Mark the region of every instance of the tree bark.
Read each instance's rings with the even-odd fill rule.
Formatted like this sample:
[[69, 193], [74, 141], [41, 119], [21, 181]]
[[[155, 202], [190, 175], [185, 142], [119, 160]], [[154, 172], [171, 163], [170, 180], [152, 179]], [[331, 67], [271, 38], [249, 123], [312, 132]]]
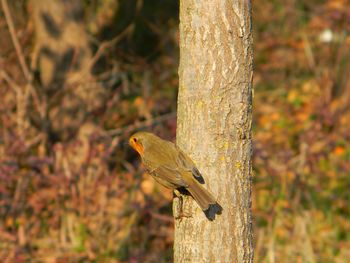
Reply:
[[[252, 143], [251, 139], [252, 103], [252, 70], [253, 66], [251, 11], [251, 4], [249, 0], [215, 0], [207, 1], [181, 0], [180, 5], [180, 53], [178, 111], [177, 144], [193, 159], [206, 181], [205, 187], [211, 191], [223, 208], [222, 214], [217, 216], [214, 221], [209, 221], [191, 197], [184, 196], [181, 210], [189, 216], [181, 217], [175, 216], [174, 262], [253, 262], [253, 243], [251, 205], [251, 167]], [[174, 198], [174, 214], [178, 214], [180, 203], [178, 198]]]

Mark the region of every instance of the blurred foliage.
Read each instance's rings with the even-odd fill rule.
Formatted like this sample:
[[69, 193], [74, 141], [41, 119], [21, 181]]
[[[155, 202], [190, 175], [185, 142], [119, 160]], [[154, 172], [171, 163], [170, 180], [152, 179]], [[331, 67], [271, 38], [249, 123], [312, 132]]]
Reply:
[[[0, 94], [2, 100], [0, 107], [0, 259], [10, 262], [172, 262], [173, 223], [171, 212], [172, 193], [156, 184], [139, 165], [138, 157], [125, 145], [126, 138], [139, 124], [168, 139], [175, 138], [176, 120], [171, 116], [158, 122], [156, 117], [176, 111], [178, 51], [178, 1], [124, 0], [85, 0], [85, 19], [93, 51], [98, 52], [103, 44], [105, 48], [93, 68], [95, 80], [107, 90], [109, 95], [104, 109], [94, 113], [93, 119], [100, 129], [86, 128], [69, 141], [52, 143], [25, 120], [26, 112], [34, 109], [25, 105], [33, 97], [22, 93], [27, 82], [21, 73], [2, 10], [0, 10]], [[350, 255], [350, 132], [350, 83], [349, 76], [350, 36], [350, 5], [346, 0], [253, 1], [254, 40], [255, 44], [254, 95], [254, 179], [253, 207], [255, 230], [255, 262], [346, 262]], [[10, 2], [18, 37], [27, 61], [31, 59], [34, 29], [30, 18], [31, 10], [27, 0]]]
[[350, 256], [350, 207], [348, 191], [350, 186], [350, 134], [348, 130], [350, 126], [349, 96], [350, 92], [349, 66], [350, 44], [349, 28], [350, 8], [348, 1], [284, 1], [254, 1], [253, 14], [255, 26], [255, 62], [254, 83], [255, 89], [254, 112], [254, 166], [255, 170], [254, 201], [256, 244], [256, 262], [347, 262]]

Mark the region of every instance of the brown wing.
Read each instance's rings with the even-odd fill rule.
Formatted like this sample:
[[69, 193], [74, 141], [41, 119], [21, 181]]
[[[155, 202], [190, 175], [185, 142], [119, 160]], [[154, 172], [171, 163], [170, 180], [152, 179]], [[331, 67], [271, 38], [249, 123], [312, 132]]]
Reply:
[[177, 157], [176, 162], [187, 170], [187, 171], [191, 171], [191, 172], [200, 183], [204, 183], [204, 180], [201, 174], [190, 157], [188, 157], [177, 145], [176, 147], [179, 153]]
[[188, 187], [188, 185], [183, 179], [180, 172], [178, 171], [165, 166], [160, 166], [155, 169], [151, 170], [149, 170], [149, 172], [158, 182], [167, 187], [170, 188]]
[[200, 174], [196, 168], [192, 160], [188, 157], [177, 147], [173, 143], [163, 140], [161, 144], [154, 144], [150, 150], [149, 148], [146, 156], [146, 154], [141, 158], [148, 171], [158, 182], [167, 187], [173, 188], [184, 187], [188, 187], [187, 181], [181, 176], [187, 172], [190, 172], [196, 176]]

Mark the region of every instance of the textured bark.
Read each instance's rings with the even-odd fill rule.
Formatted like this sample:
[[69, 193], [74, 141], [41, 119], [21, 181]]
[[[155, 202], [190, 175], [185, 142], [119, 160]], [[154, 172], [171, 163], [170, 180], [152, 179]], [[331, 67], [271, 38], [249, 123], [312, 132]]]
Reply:
[[212, 0], [208, 1], [182, 0], [180, 4], [180, 64], [179, 71], [180, 83], [178, 101], [178, 116], [177, 143], [195, 162], [206, 181], [205, 185], [214, 195], [223, 208], [223, 212], [213, 222], [209, 221], [191, 197], [184, 197], [182, 209], [186, 217], [178, 217], [180, 203], [178, 197], [174, 201], [175, 229], [174, 262], [253, 262], [253, 242], [251, 210], [251, 161], [252, 147], [251, 136], [252, 82], [252, 46], [251, 5], [249, 0]]

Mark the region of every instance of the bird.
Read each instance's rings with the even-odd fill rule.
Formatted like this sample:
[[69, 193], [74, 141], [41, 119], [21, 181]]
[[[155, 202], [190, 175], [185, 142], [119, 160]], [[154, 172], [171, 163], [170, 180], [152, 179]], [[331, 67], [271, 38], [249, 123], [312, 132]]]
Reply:
[[177, 190], [182, 194], [184, 189], [188, 191], [203, 211], [209, 220], [214, 220], [216, 214], [221, 214], [222, 208], [217, 202], [212, 193], [211, 193], [203, 187], [204, 180], [201, 174], [190, 157], [183, 152], [178, 146], [171, 142], [160, 138], [152, 133], [143, 131], [134, 133], [129, 139], [129, 145], [140, 155], [141, 160], [149, 174], [159, 183], [165, 187], [170, 189]]

